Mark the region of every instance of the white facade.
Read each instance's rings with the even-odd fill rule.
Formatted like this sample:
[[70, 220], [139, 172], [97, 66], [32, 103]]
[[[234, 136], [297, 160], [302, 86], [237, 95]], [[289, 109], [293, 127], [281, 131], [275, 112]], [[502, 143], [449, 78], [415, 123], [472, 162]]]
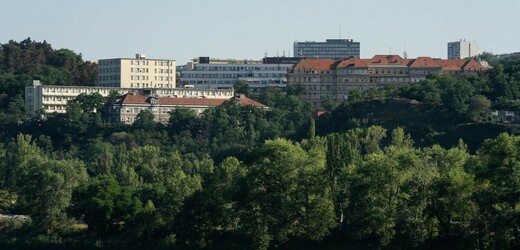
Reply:
[[25, 102], [27, 109], [27, 117], [38, 117], [42, 109], [47, 113], [66, 113], [67, 102], [75, 98], [82, 93], [89, 94], [98, 93], [106, 98], [112, 91], [116, 91], [120, 94], [133, 93], [137, 93], [143, 95], [161, 97], [173, 97], [196, 98], [223, 99], [231, 99], [234, 95], [233, 89], [204, 89], [182, 88], [178, 89], [164, 88], [151, 88], [145, 89], [127, 88], [105, 87], [83, 86], [65, 86], [43, 85], [38, 81], [34, 81], [32, 86], [25, 87]]
[[461, 40], [454, 42], [449, 42], [447, 46], [447, 53], [448, 59], [463, 59], [473, 57], [481, 54], [480, 50], [476, 41], [468, 41], [461, 39]]
[[148, 59], [143, 55], [137, 54], [135, 58], [126, 58], [104, 59], [99, 60], [98, 78], [100, 86], [107, 87], [138, 88], [176, 88], [176, 64], [175, 60], [155, 59]]
[[200, 63], [196, 59], [179, 69], [180, 81], [184, 86], [189, 85], [199, 88], [217, 89], [220, 88], [230, 88], [239, 81], [245, 81], [248, 85], [251, 92], [261, 92], [263, 88], [269, 86], [285, 88], [287, 84], [287, 75], [288, 69], [294, 64], [264, 64], [258, 61], [247, 61], [243, 62], [229, 61], [223, 61], [204, 63]]

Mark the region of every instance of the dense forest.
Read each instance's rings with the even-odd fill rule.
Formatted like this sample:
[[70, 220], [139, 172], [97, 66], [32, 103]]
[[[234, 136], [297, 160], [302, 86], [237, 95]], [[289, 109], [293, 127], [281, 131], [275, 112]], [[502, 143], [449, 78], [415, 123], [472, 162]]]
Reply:
[[[350, 99], [318, 118], [312, 116], [314, 107], [298, 100], [301, 86], [290, 86], [286, 93], [271, 88], [256, 98], [271, 108], [260, 109], [230, 101], [197, 115], [192, 110], [179, 108], [172, 112], [168, 125], [154, 123], [151, 112], [142, 111], [133, 125], [111, 125], [102, 123], [101, 113], [92, 112], [105, 101], [96, 96], [80, 96], [70, 103], [66, 114], [54, 114], [43, 120], [24, 120], [12, 117], [13, 112], [23, 107], [23, 88], [36, 78], [47, 84], [96, 84], [95, 64], [83, 61], [79, 55], [67, 49], [53, 50], [49, 44], [26, 40], [19, 43], [11, 41], [0, 49], [0, 93], [3, 97], [0, 137], [0, 215], [10, 214], [0, 217], [0, 247], [10, 249], [264, 249], [271, 248], [310, 249], [425, 249], [516, 249], [520, 247], [520, 139], [515, 122], [501, 122], [490, 116], [489, 110], [520, 110], [520, 57], [492, 57], [492, 69], [477, 77], [431, 76], [419, 83], [365, 92], [353, 92]], [[53, 78], [51, 71], [68, 72], [60, 78]], [[75, 60], [59, 64], [55, 57]]]

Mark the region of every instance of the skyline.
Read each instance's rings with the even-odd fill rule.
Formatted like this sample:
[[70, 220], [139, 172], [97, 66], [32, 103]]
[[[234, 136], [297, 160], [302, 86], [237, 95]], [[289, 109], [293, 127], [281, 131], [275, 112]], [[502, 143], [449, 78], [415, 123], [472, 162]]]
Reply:
[[481, 0], [452, 2], [447, 0], [431, 1], [396, 0], [391, 2], [365, 1], [331, 1], [321, 2], [301, 0], [277, 1], [273, 0], [255, 1], [238, 1], [234, 0], [190, 2], [121, 0], [106, 2], [99, 0], [84, 2], [69, 2], [62, 0], [41, 1], [27, 1], [4, 2], [5, 9], [13, 10], [0, 15], [0, 43], [6, 43], [10, 40], [22, 41], [28, 37], [37, 41], [47, 40], [55, 49], [66, 48], [82, 54], [84, 59], [92, 61], [107, 58], [129, 58], [140, 52], [153, 59], [175, 59], [178, 65], [183, 65], [191, 59], [201, 56], [208, 56], [212, 58], [261, 59], [264, 55], [273, 56], [292, 55], [293, 41], [322, 41], [333, 38], [348, 38], [361, 43], [361, 58], [369, 58], [377, 54], [403, 54], [405, 47], [409, 58], [428, 56], [436, 58], [447, 58], [447, 43], [464, 39], [477, 41], [481, 50], [498, 54], [520, 51], [520, 32], [515, 30], [515, 24], [520, 23], [520, 2], [509, 0], [493, 2]]

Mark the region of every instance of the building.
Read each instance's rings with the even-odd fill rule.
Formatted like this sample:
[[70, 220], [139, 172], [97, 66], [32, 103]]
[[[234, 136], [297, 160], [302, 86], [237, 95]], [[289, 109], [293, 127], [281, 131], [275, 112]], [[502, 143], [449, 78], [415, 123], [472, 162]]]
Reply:
[[449, 42], [447, 45], [447, 53], [448, 59], [462, 59], [469, 58], [477, 56], [481, 54], [480, 50], [476, 41], [467, 41], [464, 39], [460, 39], [459, 41], [453, 42]]
[[126, 58], [104, 59], [98, 60], [99, 85], [105, 87], [136, 88], [176, 88], [176, 64], [175, 60], [165, 59], [147, 59], [143, 54], [136, 54], [136, 58]]
[[33, 81], [33, 85], [25, 88], [25, 102], [27, 109], [27, 117], [31, 118], [40, 117], [42, 108], [47, 113], [65, 113], [67, 106], [67, 102], [75, 98], [82, 93], [89, 94], [98, 93], [106, 98], [113, 91], [123, 94], [128, 93], [136, 93], [147, 96], [166, 97], [198, 98], [202, 97], [206, 99], [229, 99], [233, 97], [234, 93], [233, 89], [205, 89], [183, 88], [143, 88], [139, 89], [135, 88], [97, 87], [93, 86], [65, 86], [43, 85], [38, 81]]
[[262, 92], [264, 88], [268, 86], [285, 88], [287, 83], [287, 70], [294, 65], [293, 61], [286, 63], [262, 63], [262, 61], [245, 60], [241, 61], [233, 60], [225, 60], [211, 59], [207, 57], [200, 57], [179, 68], [179, 82], [184, 86], [192, 86], [196, 88], [216, 89], [225, 88], [232, 88], [236, 82], [242, 81], [248, 84], [249, 92], [254, 93], [258, 93]]
[[218, 106], [231, 99], [237, 100], [242, 105], [250, 105], [261, 108], [267, 108], [264, 104], [258, 102], [244, 96], [245, 95], [240, 95], [230, 98], [216, 98], [212, 99], [206, 98], [187, 98], [165, 97], [149, 97], [131, 93], [128, 93], [115, 100], [110, 100], [105, 109], [105, 114], [104, 121], [110, 123], [123, 123], [130, 124], [134, 123], [137, 115], [143, 110], [147, 109], [152, 113], [156, 122], [168, 123], [170, 116], [170, 112], [179, 107], [184, 107], [195, 110], [199, 114], [208, 108]]
[[317, 42], [311, 41], [301, 42], [295, 41], [293, 47], [295, 56], [302, 57], [310, 59], [330, 59], [337, 60], [345, 58], [355, 57], [360, 58], [360, 43], [356, 42], [351, 39], [328, 39], [324, 42]]
[[475, 75], [487, 69], [474, 59], [463, 59], [449, 60], [433, 59], [429, 57], [419, 57], [415, 59], [404, 59], [397, 55], [377, 55], [370, 59], [350, 58], [340, 60], [322, 59], [303, 59], [299, 63], [289, 70], [288, 79], [288, 84], [302, 84], [305, 88], [305, 92], [299, 97], [304, 101], [312, 103], [318, 108], [322, 107], [322, 103], [326, 100], [331, 100], [337, 104], [347, 99], [350, 91], [355, 89], [365, 91], [365, 90], [382, 88], [388, 85], [397, 84], [404, 84], [418, 82], [425, 79], [428, 74]]

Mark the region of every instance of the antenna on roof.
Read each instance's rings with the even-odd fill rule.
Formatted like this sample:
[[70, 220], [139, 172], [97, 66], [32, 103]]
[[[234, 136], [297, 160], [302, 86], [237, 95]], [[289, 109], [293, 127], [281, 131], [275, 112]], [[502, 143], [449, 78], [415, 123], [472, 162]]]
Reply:
[[265, 57], [267, 57], [268, 54], [266, 49], [265, 53]]
[[341, 39], [341, 34], [342, 36], [341, 31], [341, 26], [339, 26], [339, 39]]
[[393, 54], [392, 53], [392, 49], [390, 45], [389, 47], [389, 55]]
[[406, 42], [404, 45], [404, 47], [403, 58], [406, 59], [407, 59]]

